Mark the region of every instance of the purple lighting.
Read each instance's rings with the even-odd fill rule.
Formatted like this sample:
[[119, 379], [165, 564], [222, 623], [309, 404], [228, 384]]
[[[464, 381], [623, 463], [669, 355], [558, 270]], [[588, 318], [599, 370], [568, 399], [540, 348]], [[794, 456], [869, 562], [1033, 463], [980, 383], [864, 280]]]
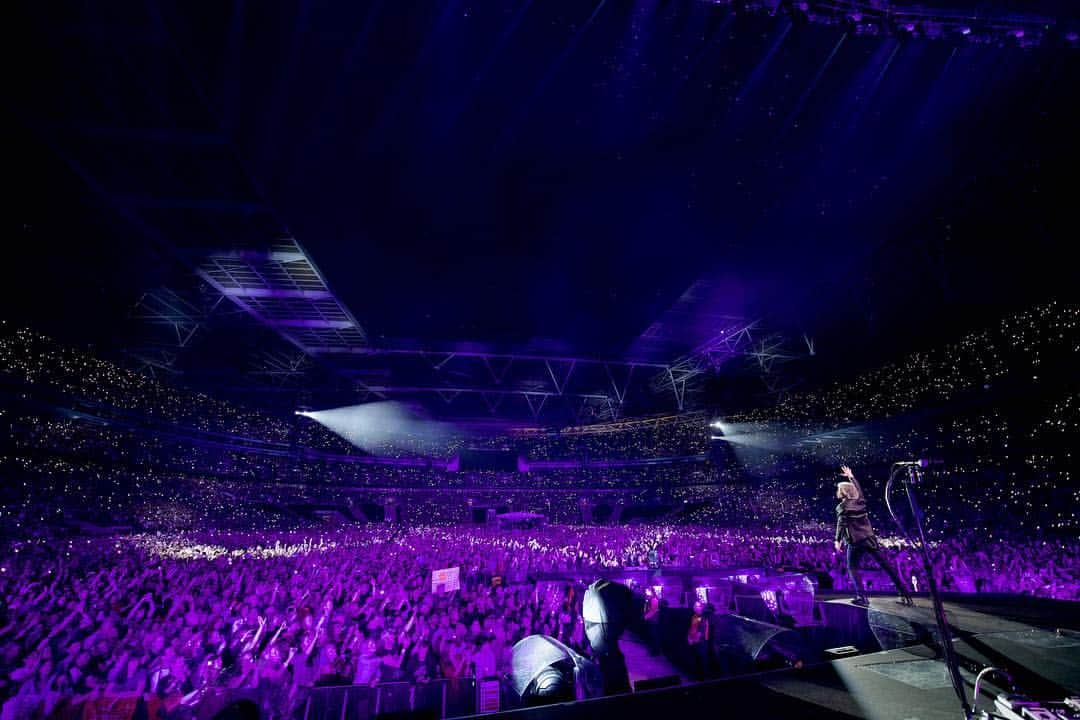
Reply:
[[[255, 2], [206, 10], [187, 2], [118, 13], [106, 3], [83, 3], [75, 14], [24, 2], [19, 34], [36, 49], [7, 92], [18, 112], [11, 158], [21, 179], [9, 265], [16, 270], [0, 329], [0, 720], [55, 718], [432, 718], [665, 714], [676, 720], [719, 705], [773, 714], [947, 716], [1009, 706], [1032, 717], [1080, 698], [1080, 477], [1075, 460], [1080, 440], [1080, 308], [1064, 223], [1073, 195], [1054, 176], [1077, 165], [1073, 95], [1080, 75], [1080, 17], [1065, 3], [776, 0], [501, 1], [397, 12], [378, 3], [337, 3], [330, 12]], [[995, 682], [984, 697], [970, 690], [980, 669]]]

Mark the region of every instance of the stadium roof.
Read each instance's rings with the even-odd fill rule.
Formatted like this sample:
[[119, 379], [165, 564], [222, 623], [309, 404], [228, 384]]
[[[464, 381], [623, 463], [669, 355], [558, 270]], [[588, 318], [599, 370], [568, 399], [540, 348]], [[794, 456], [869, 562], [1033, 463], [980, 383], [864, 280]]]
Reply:
[[285, 340], [311, 355], [335, 352], [364, 352], [367, 348], [367, 336], [351, 313], [333, 294], [313, 261], [294, 239], [276, 240], [264, 250], [215, 251], [202, 255], [196, 260], [197, 274], [215, 289], [262, 324], [278, 332]]
[[[406, 387], [442, 406], [472, 401], [469, 412], [516, 406], [527, 417], [549, 397], [576, 396], [580, 404], [683, 405], [671, 367], [699, 374], [742, 355], [755, 395], [788, 387], [779, 370], [789, 358], [824, 357], [828, 373], [856, 368], [910, 343], [941, 337], [996, 304], [1038, 298], [1068, 266], [1051, 260], [1064, 230], [1051, 211], [1068, 200], [1041, 178], [1076, 167], [1071, 99], [1077, 53], [1049, 43], [1038, 49], [871, 34], [840, 24], [805, 24], [766, 3], [755, 13], [725, 4], [508, 3], [475, 4], [249, 4], [111, 3], [62, 8], [39, 3], [20, 7], [28, 68], [14, 79], [7, 106], [20, 185], [13, 262], [36, 270], [16, 279], [16, 298], [48, 296], [63, 312], [42, 303], [8, 303], [38, 327], [130, 352], [141, 366], [225, 385], [236, 380], [217, 371], [226, 364], [289, 396], [318, 382], [346, 393], [387, 395]], [[154, 338], [117, 330], [123, 317], [154, 328]], [[1023, 254], [982, 250], [1023, 236]], [[986, 300], [980, 290], [1007, 283], [1011, 293]]]

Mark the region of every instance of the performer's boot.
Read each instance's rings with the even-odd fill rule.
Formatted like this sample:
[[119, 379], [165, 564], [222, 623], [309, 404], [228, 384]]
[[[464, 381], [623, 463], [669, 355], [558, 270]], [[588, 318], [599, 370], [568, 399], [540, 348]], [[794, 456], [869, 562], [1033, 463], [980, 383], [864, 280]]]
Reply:
[[848, 570], [852, 583], [855, 587], [856, 596], [851, 601], [853, 605], [864, 607], [869, 607], [869, 600], [860, 574], [857, 567], [849, 566]]
[[887, 560], [880, 555], [880, 552], [875, 552], [874, 556], [880, 567], [884, 570], [891, 580], [898, 594], [896, 602], [903, 605], [912, 606], [914, 603], [905, 585], [901, 580], [897, 571]]

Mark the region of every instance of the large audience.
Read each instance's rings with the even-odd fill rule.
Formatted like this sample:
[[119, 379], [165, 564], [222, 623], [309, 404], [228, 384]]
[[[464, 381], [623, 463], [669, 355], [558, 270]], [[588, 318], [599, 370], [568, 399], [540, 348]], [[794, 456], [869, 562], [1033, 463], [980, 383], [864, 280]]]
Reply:
[[1040, 374], [1072, 363], [1080, 347], [1080, 307], [1051, 302], [1020, 313], [1009, 315], [993, 328], [968, 334], [959, 341], [931, 351], [918, 352], [900, 361], [863, 374], [851, 381], [837, 383], [818, 391], [795, 394], [779, 405], [740, 414], [742, 420], [815, 419], [842, 422], [854, 422], [895, 415], [957, 399], [964, 393], [991, 390], [996, 384], [1022, 381], [1039, 384]]
[[[5, 428], [0, 499], [0, 718], [78, 715], [80, 703], [102, 692], [142, 692], [172, 711], [195, 705], [207, 688], [256, 688], [269, 709], [290, 707], [313, 684], [451, 680], [499, 675], [508, 669], [509, 649], [522, 636], [543, 631], [588, 654], [580, 619], [581, 587], [544, 580], [545, 575], [641, 566], [653, 549], [663, 564], [698, 568], [763, 567], [809, 573], [822, 589], [850, 590], [829, 526], [838, 464], [857, 466], [881, 534], [891, 534], [881, 497], [891, 460], [943, 455], [950, 463], [920, 488], [932, 537], [935, 579], [949, 592], [999, 592], [1080, 601], [1080, 490], [1072, 473], [1072, 454], [1080, 427], [1080, 398], [1065, 377], [1080, 348], [1080, 311], [1051, 303], [1005, 319], [999, 326], [819, 391], [798, 394], [778, 406], [722, 416], [696, 413], [549, 432], [536, 430], [470, 443], [515, 450], [531, 464], [527, 471], [455, 470], [446, 461], [461, 445], [373, 457], [309, 420], [242, 407], [142, 377], [27, 330], [0, 332], [0, 423]], [[911, 548], [889, 537], [898, 573], [918, 591], [928, 582]], [[548, 526], [500, 530], [489, 517], [517, 511], [542, 515]], [[432, 570], [460, 567], [460, 589], [438, 593], [431, 585]]]
[[[598, 576], [615, 568], [644, 566], [652, 549], [662, 564], [702, 568], [765, 567], [814, 573], [826, 584], [843, 585], [842, 565], [826, 533], [807, 531], [776, 536], [755, 531], [664, 525], [630, 527], [560, 526], [509, 531], [490, 528], [369, 525], [317, 531], [166, 533], [16, 543], [0, 568], [0, 592], [8, 600], [0, 633], [0, 654], [8, 671], [0, 677], [5, 717], [55, 713], [102, 692], [147, 692], [173, 708], [208, 688], [258, 688], [268, 705], [290, 707], [305, 686], [491, 677], [508, 671], [512, 644], [528, 634], [547, 633], [588, 654], [580, 613], [580, 592], [565, 580], [552, 589], [541, 580], [548, 573], [588, 570]], [[947, 590], [1021, 593], [1080, 600], [1080, 545], [958, 538], [941, 548], [934, 571]], [[431, 586], [432, 570], [460, 567], [460, 589], [440, 592]], [[895, 557], [903, 574], [919, 585], [922, 569], [903, 548]]]
[[708, 452], [708, 430], [704, 427], [706, 414], [698, 412], [597, 424], [572, 428], [561, 432], [539, 431], [520, 431], [515, 437], [522, 454], [532, 460], [545, 460], [571, 458], [582, 460], [617, 460], [651, 458], [670, 458], [699, 456]]
[[292, 423], [269, 414], [245, 409], [198, 392], [180, 391], [153, 378], [125, 369], [117, 364], [97, 358], [91, 353], [63, 345], [46, 336], [24, 329], [14, 329], [4, 322], [0, 336], [0, 364], [9, 382], [17, 382], [39, 393], [50, 392], [64, 398], [76, 398], [89, 406], [121, 415], [128, 414], [144, 421], [159, 421], [204, 432], [274, 443], [288, 443], [293, 430]]

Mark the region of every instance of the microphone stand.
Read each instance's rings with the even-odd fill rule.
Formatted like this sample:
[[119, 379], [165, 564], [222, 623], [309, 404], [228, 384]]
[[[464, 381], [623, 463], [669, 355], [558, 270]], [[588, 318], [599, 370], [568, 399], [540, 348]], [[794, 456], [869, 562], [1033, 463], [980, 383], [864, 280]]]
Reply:
[[[885, 501], [890, 514], [909, 545], [915, 548], [922, 562], [933, 607], [936, 623], [940, 634], [943, 653], [953, 688], [960, 701], [965, 720], [971, 720], [974, 716], [974, 708], [968, 701], [963, 681], [959, 669], [959, 661], [954, 648], [952, 636], [945, 614], [942, 601], [930, 558], [922, 520], [923, 515], [915, 494], [915, 486], [922, 482], [922, 471], [919, 463], [894, 463], [885, 490]], [[902, 480], [918, 537], [917, 546], [893, 509], [890, 496], [893, 484], [899, 476]]]

